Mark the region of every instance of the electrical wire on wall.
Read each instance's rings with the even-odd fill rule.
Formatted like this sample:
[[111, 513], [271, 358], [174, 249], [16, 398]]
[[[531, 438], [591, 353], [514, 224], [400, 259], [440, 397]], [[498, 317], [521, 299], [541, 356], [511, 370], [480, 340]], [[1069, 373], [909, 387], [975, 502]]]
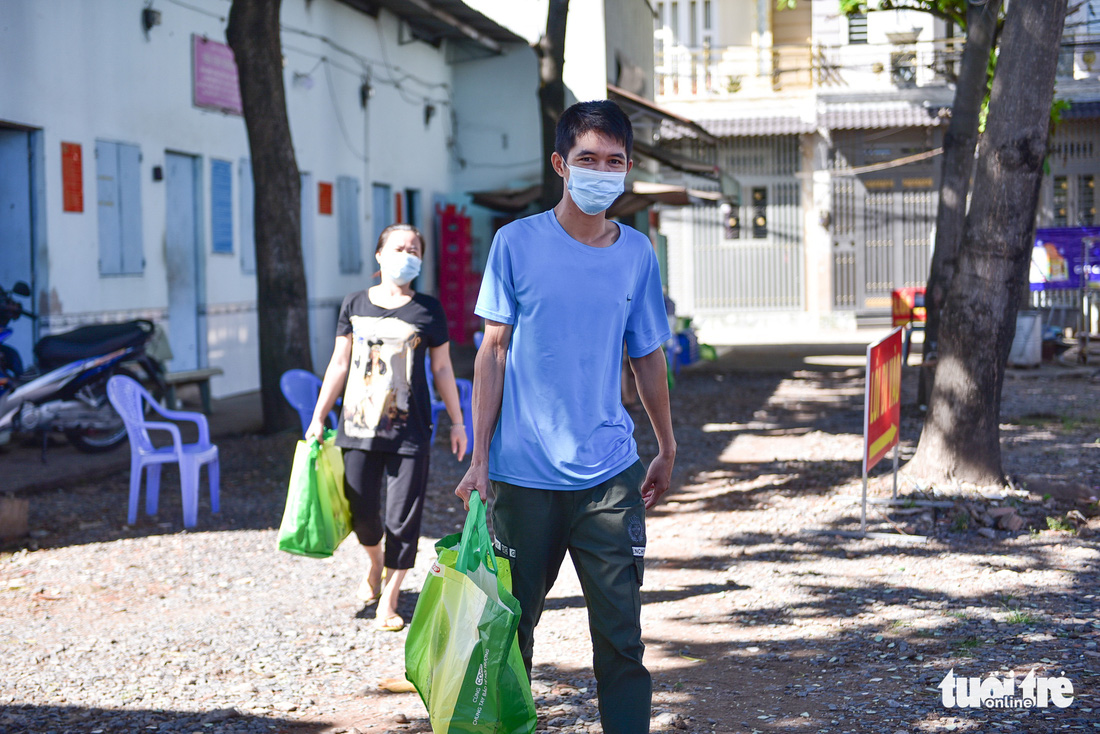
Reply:
[[[333, 50], [357, 61], [361, 69], [356, 71], [335, 63], [325, 55], [299, 48], [283, 43], [284, 48], [318, 59], [324, 59], [335, 67], [361, 77], [365, 76], [398, 89], [404, 101], [415, 106], [427, 104], [452, 104], [450, 85], [446, 82], [435, 82], [424, 79], [390, 62], [387, 58], [379, 24], [375, 21], [384, 59], [373, 59], [354, 51], [324, 35], [280, 22], [280, 29], [284, 32], [298, 35], [321, 42]], [[219, 21], [224, 25], [228, 22], [228, 16], [179, 0], [163, 0], [163, 1]], [[407, 89], [404, 82], [411, 82], [428, 90], [440, 88], [445, 89], [445, 99]], [[145, 7], [152, 7], [154, 0], [150, 0]]]
[[320, 63], [324, 64], [324, 70], [329, 97], [332, 104], [334, 116], [345, 143], [354, 156], [365, 163], [369, 160], [364, 153], [358, 151], [352, 142], [340, 110], [331, 75], [330, 66], [325, 58], [322, 58]]
[[[282, 50], [317, 60], [307, 72], [293, 72], [296, 78], [310, 78], [320, 65], [324, 67], [326, 90], [342, 140], [351, 154], [365, 164], [369, 164], [369, 114], [364, 114], [364, 145], [360, 147], [355, 144], [340, 104], [332, 69], [338, 70], [354, 77], [360, 85], [361, 105], [366, 111], [372, 85], [379, 84], [392, 87], [407, 105], [423, 108], [445, 108], [446, 146], [453, 161], [461, 168], [498, 169], [512, 169], [539, 164], [541, 157], [509, 163], [470, 162], [462, 154], [457, 132], [460, 126], [451, 86], [448, 82], [431, 81], [401, 67], [391, 61], [381, 23], [376, 19], [374, 23], [381, 59], [372, 58], [347, 47], [325, 35], [284, 23], [280, 23], [281, 32], [316, 41], [352, 62], [350, 66], [322, 53], [282, 41]], [[227, 15], [205, 9], [183, 0], [162, 0], [168, 3], [217, 20], [224, 26], [228, 21]], [[148, 0], [147, 7], [151, 7], [156, 0]]]

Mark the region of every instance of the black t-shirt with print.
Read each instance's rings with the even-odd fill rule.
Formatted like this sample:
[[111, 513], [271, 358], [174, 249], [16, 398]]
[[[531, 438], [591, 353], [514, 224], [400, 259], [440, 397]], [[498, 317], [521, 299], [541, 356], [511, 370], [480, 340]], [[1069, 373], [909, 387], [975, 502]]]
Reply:
[[428, 449], [431, 435], [431, 404], [425, 369], [425, 356], [428, 348], [443, 345], [448, 341], [446, 318], [439, 300], [425, 294], [414, 293], [411, 301], [396, 309], [381, 308], [370, 301], [367, 291], [363, 290], [346, 296], [341, 308], [336, 332], [338, 336], [352, 336], [352, 348], [336, 443], [340, 447], [414, 455]]

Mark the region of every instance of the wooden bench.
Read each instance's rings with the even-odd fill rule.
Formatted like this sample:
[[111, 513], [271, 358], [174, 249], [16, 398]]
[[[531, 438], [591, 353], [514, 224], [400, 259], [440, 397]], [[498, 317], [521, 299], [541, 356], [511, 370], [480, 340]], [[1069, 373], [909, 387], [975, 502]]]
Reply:
[[206, 415], [211, 413], [211, 399], [209, 381], [211, 377], [224, 374], [220, 367], [210, 367], [191, 370], [165, 373], [164, 380], [167, 388], [166, 401], [169, 408], [175, 409], [179, 407], [175, 391], [178, 386], [197, 385], [200, 394], [203, 411]]

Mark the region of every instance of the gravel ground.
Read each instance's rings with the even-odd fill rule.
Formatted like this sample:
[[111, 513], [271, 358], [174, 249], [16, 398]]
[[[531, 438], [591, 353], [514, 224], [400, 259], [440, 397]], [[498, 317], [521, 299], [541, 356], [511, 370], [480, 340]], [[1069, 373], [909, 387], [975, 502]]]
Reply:
[[[928, 536], [925, 543], [862, 540], [819, 533], [857, 529], [862, 388], [860, 371], [739, 374], [701, 371], [682, 374], [673, 396], [679, 452], [674, 494], [651, 514], [643, 610], [648, 664], [655, 675], [654, 731], [753, 732], [1098, 731], [1100, 545], [1095, 494], [1100, 494], [1100, 389], [1086, 378], [1016, 377], [1005, 382], [1004, 462], [1016, 488], [922, 487], [903, 477], [902, 495], [938, 504], [870, 508], [871, 530]], [[430, 732], [417, 696], [382, 690], [379, 680], [402, 677], [404, 634], [376, 631], [372, 613], [351, 596], [363, 568], [362, 552], [349, 541], [327, 561], [294, 557], [273, 549], [295, 437], [285, 435], [223, 439], [222, 513], [213, 517], [204, 499], [197, 532], [182, 531], [176, 476], [166, 471], [159, 515], [125, 527], [127, 474], [32, 497], [31, 537], [0, 552], [0, 732]], [[600, 732], [583, 600], [574, 575], [565, 567], [537, 633], [534, 688], [542, 732]], [[946, 708], [936, 687], [950, 669], [961, 677], [1031, 671], [1071, 679], [1076, 697], [1072, 706], [1014, 711]], [[400, 611], [410, 618], [436, 538], [459, 529], [463, 513], [450, 492], [464, 469], [437, 445], [419, 563], [407, 580]], [[918, 410], [903, 410], [903, 459], [911, 453], [921, 424]], [[871, 480], [872, 495], [890, 495], [885, 463]], [[637, 431], [643, 454], [655, 450], [650, 430]], [[1006, 515], [1021, 520], [1017, 530], [1002, 528]]]

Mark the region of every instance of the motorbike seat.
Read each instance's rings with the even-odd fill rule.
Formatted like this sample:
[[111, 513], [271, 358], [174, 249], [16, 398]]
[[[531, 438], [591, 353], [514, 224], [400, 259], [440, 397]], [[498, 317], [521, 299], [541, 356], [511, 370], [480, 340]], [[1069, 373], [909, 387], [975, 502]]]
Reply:
[[123, 323], [88, 325], [68, 332], [44, 337], [34, 347], [35, 356], [41, 370], [45, 372], [75, 361], [99, 356], [122, 348], [137, 347], [147, 341], [153, 332], [153, 324], [145, 320], [137, 320]]

